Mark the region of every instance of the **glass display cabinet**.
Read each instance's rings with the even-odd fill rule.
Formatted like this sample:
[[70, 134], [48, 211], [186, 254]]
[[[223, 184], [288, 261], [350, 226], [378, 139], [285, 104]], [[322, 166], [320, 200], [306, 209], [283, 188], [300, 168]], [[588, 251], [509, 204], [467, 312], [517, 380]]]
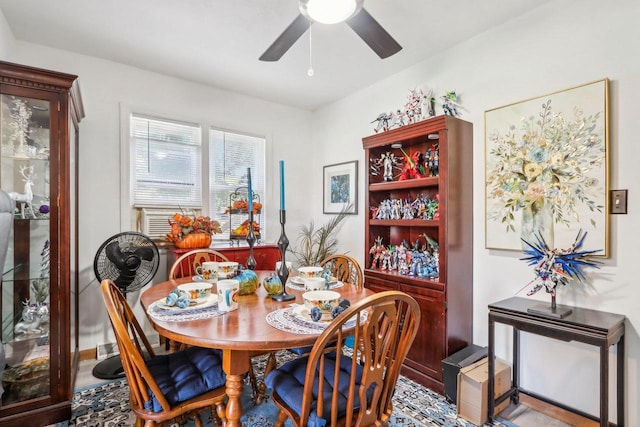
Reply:
[[0, 415], [0, 425], [45, 425], [69, 419], [71, 411], [71, 399], [78, 359], [77, 300], [78, 296], [77, 225], [77, 194], [78, 125], [84, 114], [76, 76], [0, 61], [0, 186], [17, 203], [0, 290], [0, 311], [2, 324], [0, 354], [0, 376], [2, 380]]

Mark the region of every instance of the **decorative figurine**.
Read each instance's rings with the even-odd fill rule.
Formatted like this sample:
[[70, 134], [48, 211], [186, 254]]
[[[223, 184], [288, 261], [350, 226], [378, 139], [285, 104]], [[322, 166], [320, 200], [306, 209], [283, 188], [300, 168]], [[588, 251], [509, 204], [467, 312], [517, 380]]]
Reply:
[[370, 268], [379, 268], [381, 255], [382, 252], [385, 248], [382, 242], [383, 238], [379, 235], [375, 240], [374, 245], [370, 248], [369, 252], [370, 258]]
[[429, 171], [430, 176], [437, 176], [439, 172], [439, 145], [435, 144], [429, 149], [427, 149], [424, 155], [427, 168]]
[[25, 216], [25, 205], [28, 205], [29, 212], [31, 213], [32, 218], [36, 218], [32, 205], [33, 198], [33, 194], [32, 190], [34, 174], [34, 166], [20, 166], [19, 171], [23, 177], [24, 187], [24, 193], [11, 192], [7, 194], [15, 201], [20, 204], [21, 208], [21, 216], [24, 220]]
[[390, 121], [389, 128], [390, 129], [397, 127], [401, 127], [405, 125], [406, 125], [405, 118], [405, 114], [399, 109], [397, 109], [394, 115], [393, 113]]
[[381, 129], [384, 133], [385, 132], [390, 129], [390, 122], [392, 121], [393, 117], [393, 113], [389, 112], [391, 113], [381, 113], [374, 121], [370, 122], [373, 123], [377, 122], [377, 126], [373, 129], [377, 134]]
[[458, 102], [458, 98], [455, 91], [451, 91], [447, 93], [441, 97], [443, 102], [442, 107], [445, 115], [456, 116], [460, 116], [459, 112], [460, 106]]
[[41, 253], [40, 277], [45, 277], [49, 275], [50, 265], [50, 241], [47, 239], [43, 245], [43, 249]]
[[16, 335], [28, 334], [39, 334], [46, 333], [48, 329], [47, 325], [49, 321], [49, 308], [47, 304], [39, 303], [31, 304], [27, 301], [23, 302], [24, 307], [22, 315], [22, 320], [15, 325], [14, 331]]
[[394, 177], [393, 170], [399, 168], [402, 161], [400, 157], [395, 156], [392, 152], [387, 152], [383, 154], [382, 153], [380, 159], [370, 159], [371, 176], [376, 176], [380, 175], [380, 171], [382, 168], [383, 180], [386, 182], [393, 181]]
[[14, 120], [10, 122], [10, 128], [13, 128], [12, 140], [17, 141], [17, 146], [14, 147], [14, 155], [19, 158], [34, 158], [37, 150], [35, 146], [29, 144], [29, 136], [31, 132], [30, 128], [32, 113], [32, 109], [28, 106], [27, 102], [19, 98], [13, 98], [14, 107], [11, 110], [11, 118]]
[[556, 313], [556, 289], [558, 284], [567, 285], [574, 277], [581, 281], [586, 279], [581, 269], [586, 266], [598, 268], [599, 261], [593, 259], [593, 255], [602, 250], [586, 250], [580, 251], [587, 234], [580, 229], [574, 242], [568, 249], [549, 249], [541, 234], [536, 236], [538, 242], [532, 243], [522, 240], [529, 248], [523, 252], [529, 256], [520, 259], [528, 262], [529, 266], [535, 266], [534, 270], [536, 277], [530, 284], [534, 284], [533, 288], [526, 294], [529, 296], [535, 294], [544, 287], [547, 293], [551, 294], [551, 312], [547, 314], [562, 318], [571, 312], [570, 308], [562, 313]]
[[439, 215], [438, 216], [439, 200], [439, 194], [438, 196], [437, 194], [435, 199], [431, 199], [427, 202], [426, 207], [424, 218], [428, 220], [433, 220], [438, 219]]
[[422, 100], [421, 107], [422, 119], [426, 119], [426, 118], [435, 116], [435, 98], [433, 95], [433, 90], [429, 89], [426, 95], [423, 95]]
[[[439, 277], [439, 263], [438, 242], [425, 234], [420, 234], [411, 249], [405, 240], [400, 245], [385, 247], [382, 243], [382, 237], [378, 236], [369, 251], [371, 269], [379, 269], [382, 271], [396, 271], [401, 275], [432, 279]], [[421, 245], [420, 238], [424, 238], [428, 243]]]
[[404, 106], [405, 111], [405, 115], [407, 119], [408, 124], [414, 123], [422, 120], [423, 116], [422, 109], [422, 105], [424, 98], [424, 94], [422, 89], [417, 90], [413, 88], [408, 96], [407, 101]]
[[399, 178], [400, 181], [405, 180], [419, 178], [423, 178], [425, 174], [423, 162], [423, 156], [421, 152], [415, 151], [411, 157], [401, 148], [402, 153], [405, 155], [405, 164]]

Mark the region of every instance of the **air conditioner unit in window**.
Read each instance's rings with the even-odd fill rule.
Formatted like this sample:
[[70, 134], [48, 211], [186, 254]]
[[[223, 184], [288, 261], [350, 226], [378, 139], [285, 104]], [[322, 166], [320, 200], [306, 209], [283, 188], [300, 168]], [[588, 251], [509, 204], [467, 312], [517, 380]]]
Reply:
[[175, 209], [153, 209], [141, 208], [140, 229], [139, 231], [155, 240], [159, 240], [165, 237], [167, 233], [169, 233], [171, 228], [167, 220], [174, 215], [176, 211]]

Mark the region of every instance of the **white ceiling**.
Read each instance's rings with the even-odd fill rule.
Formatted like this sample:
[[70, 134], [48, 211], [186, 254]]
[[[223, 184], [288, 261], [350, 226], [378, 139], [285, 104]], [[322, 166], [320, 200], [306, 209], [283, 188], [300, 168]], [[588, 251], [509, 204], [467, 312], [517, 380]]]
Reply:
[[0, 7], [16, 39], [44, 45], [118, 62], [300, 108], [315, 110], [424, 60], [458, 43], [523, 14], [550, 0], [365, 0], [364, 7], [404, 48], [396, 55], [382, 60], [344, 23], [329, 26], [318, 24], [312, 26], [312, 53], [315, 76], [307, 76], [309, 61], [309, 38], [307, 33], [277, 62], [262, 62], [257, 59], [299, 13], [296, 0], [0, 0]]

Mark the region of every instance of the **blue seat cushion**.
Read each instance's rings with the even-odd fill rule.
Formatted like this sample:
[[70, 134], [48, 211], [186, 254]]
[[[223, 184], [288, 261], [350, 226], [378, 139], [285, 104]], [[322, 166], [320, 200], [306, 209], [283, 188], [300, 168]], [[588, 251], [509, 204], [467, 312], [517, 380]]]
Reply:
[[[289, 351], [295, 354], [300, 356], [309, 354], [313, 348], [313, 346], [305, 346], [307, 347], [302, 347], [290, 348]], [[335, 346], [336, 342], [335, 341], [327, 345], [328, 347]], [[350, 338], [353, 342], [353, 337], [352, 337], [348, 337], [345, 341], [349, 339]]]
[[[186, 350], [164, 355], [156, 355], [145, 362], [156, 382], [167, 400], [172, 407], [180, 403], [225, 385], [226, 376], [222, 369], [222, 352], [218, 350], [196, 347], [188, 347]], [[149, 389], [150, 400], [144, 403], [145, 409], [155, 412], [159, 412], [163, 410], [155, 395]]]
[[[269, 373], [265, 379], [266, 386], [273, 389], [292, 410], [299, 415], [301, 411], [305, 376], [308, 358], [304, 356], [290, 361]], [[340, 373], [338, 385], [339, 392], [338, 411], [338, 417], [343, 417], [346, 413], [346, 409], [352, 360], [349, 356], [340, 355]], [[327, 417], [331, 409], [331, 401], [334, 385], [334, 376], [336, 364], [336, 353], [332, 352], [325, 356], [323, 399]], [[313, 398], [308, 427], [315, 427], [323, 426], [327, 421], [316, 415], [318, 395], [318, 378], [313, 385]], [[362, 376], [362, 369], [361, 365], [356, 365], [356, 391], [360, 384]], [[360, 406], [357, 398], [353, 410], [358, 410]], [[372, 392], [373, 386], [367, 395]]]
[[289, 349], [289, 351], [297, 355], [302, 356], [300, 355], [305, 355], [310, 353], [313, 347], [311, 346], [307, 346], [309, 347], [301, 347], [293, 348]]

